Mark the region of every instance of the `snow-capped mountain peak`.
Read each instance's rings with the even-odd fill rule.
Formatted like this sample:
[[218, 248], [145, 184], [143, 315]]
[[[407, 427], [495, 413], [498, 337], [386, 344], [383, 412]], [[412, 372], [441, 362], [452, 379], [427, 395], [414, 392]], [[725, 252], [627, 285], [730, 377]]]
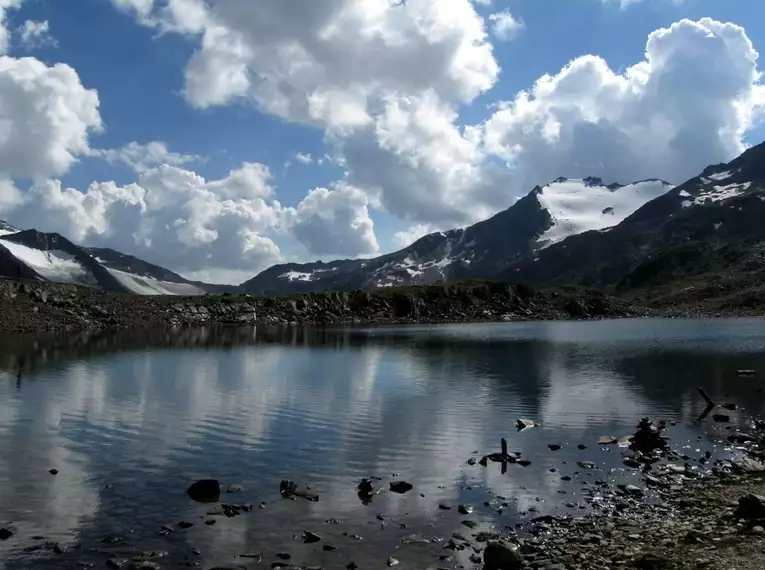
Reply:
[[20, 232], [21, 230], [15, 227], [9, 223], [3, 220], [0, 220], [0, 236], [7, 235]]
[[642, 181], [623, 186], [619, 184], [604, 184], [600, 178], [589, 177], [582, 179], [559, 178], [543, 187], [537, 189], [535, 195], [542, 208], [547, 211], [553, 223], [538, 239], [537, 243], [539, 247], [543, 248], [560, 241], [570, 236], [593, 230], [602, 230], [616, 225], [649, 201], [669, 191], [673, 187], [669, 183], [655, 179]]

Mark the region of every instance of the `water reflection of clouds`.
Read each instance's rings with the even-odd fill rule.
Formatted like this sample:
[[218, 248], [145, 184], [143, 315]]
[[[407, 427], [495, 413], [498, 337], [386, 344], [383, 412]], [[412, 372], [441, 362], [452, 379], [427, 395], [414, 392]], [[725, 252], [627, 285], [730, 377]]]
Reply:
[[[661, 393], [643, 390], [645, 379], [624, 368], [625, 355], [606, 346], [549, 341], [578, 334], [576, 326], [568, 324], [566, 336], [545, 323], [547, 340], [493, 346], [406, 342], [363, 344], [344, 342], [346, 348], [271, 344], [220, 349], [130, 352], [90, 361], [76, 361], [25, 380], [19, 390], [10, 375], [0, 383], [0, 447], [11, 452], [0, 455], [0, 505], [11, 505], [15, 519], [44, 534], [74, 533], [91, 519], [95, 526], [108, 524], [111, 513], [99, 507], [102, 484], [116, 470], [181, 486], [197, 476], [215, 475], [254, 488], [258, 500], [272, 500], [282, 476], [317, 485], [324, 498], [319, 503], [295, 505], [278, 501], [268, 507], [268, 518], [254, 516], [200, 531], [222, 551], [247, 551], [254, 538], [299, 512], [305, 523], [383, 512], [393, 517], [455, 516], [439, 512], [438, 503], [471, 502], [462, 486], [482, 487], [515, 501], [520, 509], [578, 499], [578, 495], [559, 495], [560, 490], [578, 490], [578, 481], [563, 483], [561, 475], [574, 473], [576, 459], [618, 459], [618, 451], [606, 455], [594, 444], [601, 428], [620, 436], [651, 410], [679, 408], [681, 418], [691, 413], [685, 402], [659, 403]], [[389, 476], [394, 472], [416, 484], [415, 491], [402, 497], [386, 493], [375, 499], [374, 512], [361, 506], [354, 489], [359, 477], [369, 475]], [[528, 469], [512, 464], [504, 476], [496, 463], [486, 468], [464, 464], [474, 451], [497, 451], [502, 437], [533, 463]], [[516, 434], [513, 424], [518, 416], [541, 420], [542, 427]], [[145, 501], [140, 480], [134, 490], [126, 489], [127, 500]], [[172, 494], [165, 498], [199, 514], [184, 498]], [[563, 440], [569, 446], [561, 452], [549, 452], [546, 444]], [[52, 465], [62, 470], [56, 478], [46, 475]], [[575, 451], [579, 441], [591, 446], [586, 452]], [[307, 341], [295, 333], [294, 344], [305, 345]], [[632, 348], [628, 358], [644, 358]]]

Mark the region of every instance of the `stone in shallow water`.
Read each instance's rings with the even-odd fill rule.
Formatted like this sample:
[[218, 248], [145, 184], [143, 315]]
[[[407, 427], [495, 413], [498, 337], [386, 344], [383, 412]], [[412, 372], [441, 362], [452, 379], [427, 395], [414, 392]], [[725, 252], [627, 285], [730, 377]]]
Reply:
[[218, 481], [213, 479], [205, 479], [194, 482], [187, 490], [187, 494], [196, 502], [207, 503], [217, 502], [220, 497], [220, 485]]
[[537, 424], [534, 420], [526, 419], [518, 419], [516, 422], [516, 426], [519, 431], [537, 426]]
[[420, 535], [410, 535], [401, 540], [403, 544], [426, 544], [430, 543], [430, 540]]
[[13, 532], [6, 528], [0, 528], [0, 540], [7, 540], [13, 536], [14, 534]]
[[464, 504], [460, 504], [458, 507], [458, 512], [461, 514], [465, 515], [469, 515], [473, 513], [473, 507], [469, 505]]
[[304, 531], [303, 534], [303, 539], [305, 543], [313, 543], [318, 542], [322, 540], [322, 536], [317, 534], [310, 531]]

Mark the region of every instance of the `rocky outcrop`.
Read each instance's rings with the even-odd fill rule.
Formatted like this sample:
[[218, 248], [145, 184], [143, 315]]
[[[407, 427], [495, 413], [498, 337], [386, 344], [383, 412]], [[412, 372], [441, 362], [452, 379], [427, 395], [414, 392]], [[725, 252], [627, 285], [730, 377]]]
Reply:
[[256, 297], [248, 295], [211, 295], [188, 297], [116, 295], [92, 288], [35, 281], [0, 279], [0, 332], [27, 332], [61, 330], [148, 327], [186, 327], [206, 325], [261, 325], [282, 326], [299, 325], [499, 321], [640, 316], [646, 313], [627, 303], [590, 291], [575, 289], [536, 293], [524, 287], [498, 283], [477, 283], [408, 287], [349, 292], [314, 293], [277, 297]]

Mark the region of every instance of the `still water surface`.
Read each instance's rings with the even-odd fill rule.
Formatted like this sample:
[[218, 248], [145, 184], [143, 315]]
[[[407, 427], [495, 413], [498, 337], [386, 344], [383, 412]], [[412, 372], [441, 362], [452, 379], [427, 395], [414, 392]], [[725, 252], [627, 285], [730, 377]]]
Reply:
[[[162, 568], [197, 562], [203, 567], [255, 563], [237, 555], [263, 552], [262, 568], [275, 561], [275, 553], [291, 553], [290, 563], [342, 568], [352, 560], [362, 567], [383, 567], [389, 554], [401, 559], [404, 566], [449, 566], [467, 562], [467, 553], [450, 563], [439, 563], [440, 544], [401, 547], [401, 538], [416, 533], [432, 538], [468, 531], [460, 522], [466, 518], [498, 530], [540, 513], [577, 510], [587, 475], [578, 473], [577, 460], [594, 460], [607, 468], [621, 466], [620, 449], [598, 447], [597, 436], [630, 434], [641, 416], [679, 422], [668, 431], [675, 445], [704, 450], [713, 436], [710, 422], [695, 422], [704, 407], [695, 390], [702, 385], [714, 398], [739, 404], [734, 423], [762, 413], [765, 406], [760, 380], [736, 378], [736, 368], [765, 369], [765, 322], [756, 320], [675, 321], [641, 320], [339, 329], [160, 331], [38, 340], [0, 339], [0, 524], [16, 534], [0, 544], [0, 568], [75, 567], [83, 561], [102, 568], [109, 557], [130, 558], [139, 550], [167, 550]], [[206, 526], [210, 507], [192, 502], [184, 493], [191, 481], [209, 477], [244, 486], [244, 493], [223, 496], [222, 501], [255, 504], [255, 511]], [[394, 473], [416, 485], [408, 495], [380, 494], [367, 506], [355, 495], [359, 478], [375, 474], [388, 481]], [[470, 456], [498, 451], [501, 436], [532, 465], [511, 465], [504, 476], [496, 464], [468, 466]], [[309, 485], [321, 494], [320, 502], [280, 500], [279, 481], [286, 478]], [[294, 538], [306, 529], [324, 535], [323, 543], [307, 545]], [[541, 427], [516, 433], [517, 417], [540, 421]], [[456, 513], [459, 502], [477, 506], [470, 518]], [[63, 555], [50, 551], [54, 542], [69, 547]], [[195, 524], [187, 531], [175, 527], [181, 519]], [[102, 544], [104, 537], [119, 537], [120, 545]], [[330, 541], [339, 550], [325, 553], [320, 546]], [[164, 524], [175, 530], [165, 537], [158, 534]], [[549, 443], [565, 444], [559, 452], [548, 450]]]

